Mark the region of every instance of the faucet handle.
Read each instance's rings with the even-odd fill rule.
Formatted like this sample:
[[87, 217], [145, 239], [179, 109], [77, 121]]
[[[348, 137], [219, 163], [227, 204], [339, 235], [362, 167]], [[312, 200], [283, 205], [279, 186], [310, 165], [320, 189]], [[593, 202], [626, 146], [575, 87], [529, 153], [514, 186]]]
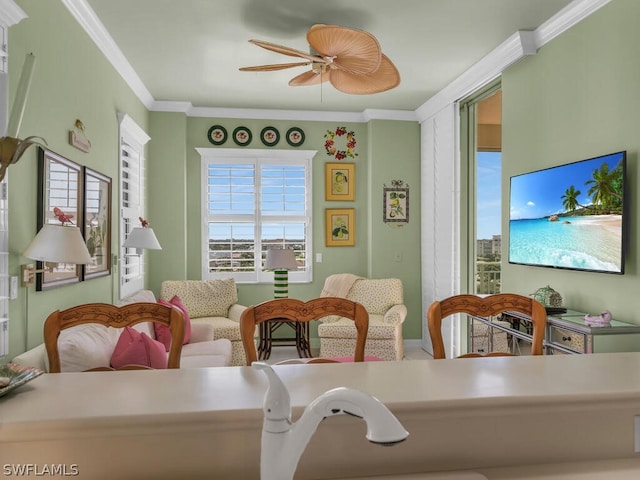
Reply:
[[281, 433], [289, 430], [291, 426], [291, 409], [289, 392], [283, 382], [270, 365], [264, 362], [253, 362], [251, 367], [264, 371], [267, 377], [269, 385], [263, 401], [264, 423], [264, 431], [272, 433]]

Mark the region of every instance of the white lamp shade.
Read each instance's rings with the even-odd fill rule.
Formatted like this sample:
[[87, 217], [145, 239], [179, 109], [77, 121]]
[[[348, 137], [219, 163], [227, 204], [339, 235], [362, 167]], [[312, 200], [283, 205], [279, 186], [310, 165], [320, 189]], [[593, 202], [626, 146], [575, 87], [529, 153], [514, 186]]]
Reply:
[[91, 263], [92, 260], [78, 226], [67, 226], [51, 224], [45, 224], [24, 252], [22, 256], [35, 260], [52, 263], [85, 264]]
[[295, 253], [293, 249], [269, 249], [266, 256], [265, 267], [266, 270], [297, 270], [297, 263], [295, 257]]
[[130, 233], [123, 244], [123, 247], [127, 248], [146, 249], [160, 250], [162, 249], [151, 227], [135, 227]]

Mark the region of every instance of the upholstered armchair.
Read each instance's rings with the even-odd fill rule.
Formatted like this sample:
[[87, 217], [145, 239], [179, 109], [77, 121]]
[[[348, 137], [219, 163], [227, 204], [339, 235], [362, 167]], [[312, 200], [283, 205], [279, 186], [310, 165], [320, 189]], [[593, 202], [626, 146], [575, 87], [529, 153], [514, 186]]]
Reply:
[[212, 331], [212, 339], [228, 339], [232, 344], [231, 365], [246, 365], [245, 355], [240, 332], [240, 317], [246, 307], [238, 303], [237, 289], [233, 277], [228, 279], [202, 280], [172, 280], [162, 281], [160, 297], [169, 300], [174, 296], [178, 296], [187, 309], [193, 325], [204, 324], [209, 325]]
[[[346, 293], [345, 298], [362, 304], [369, 314], [369, 326], [365, 349], [365, 356], [375, 356], [387, 361], [402, 360], [404, 355], [402, 331], [402, 326], [407, 314], [407, 309], [403, 302], [403, 288], [401, 280], [396, 278], [382, 279], [375, 279], [357, 278]], [[321, 319], [321, 323], [318, 327], [318, 334], [320, 338], [320, 357], [341, 357], [352, 355], [355, 347], [356, 335], [356, 330], [352, 321], [341, 317], [332, 316]]]

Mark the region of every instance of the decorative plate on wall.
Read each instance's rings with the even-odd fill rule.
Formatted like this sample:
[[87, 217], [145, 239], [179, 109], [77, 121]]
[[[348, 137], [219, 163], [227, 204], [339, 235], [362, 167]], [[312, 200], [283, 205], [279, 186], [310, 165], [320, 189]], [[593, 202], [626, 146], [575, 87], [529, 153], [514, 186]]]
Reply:
[[271, 126], [266, 126], [261, 132], [261, 140], [264, 145], [269, 146], [273, 146], [277, 144], [280, 140], [280, 136], [279, 132], [276, 128]]
[[296, 127], [292, 127], [287, 131], [286, 136], [286, 140], [289, 145], [296, 147], [301, 145], [305, 142], [305, 137], [304, 133], [301, 128]]
[[241, 126], [236, 128], [233, 132], [233, 140], [237, 145], [242, 146], [246, 146], [251, 142], [252, 138], [252, 134], [250, 130], [245, 127]]
[[223, 126], [219, 125], [213, 125], [208, 131], [207, 135], [208, 139], [212, 144], [217, 145], [221, 145], [225, 143], [228, 137], [227, 131]]

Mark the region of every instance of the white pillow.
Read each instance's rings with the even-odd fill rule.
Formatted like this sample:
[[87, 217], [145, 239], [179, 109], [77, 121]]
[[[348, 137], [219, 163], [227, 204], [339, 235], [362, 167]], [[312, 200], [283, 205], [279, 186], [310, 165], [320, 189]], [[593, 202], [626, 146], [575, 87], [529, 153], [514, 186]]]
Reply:
[[85, 324], [63, 330], [58, 339], [58, 348], [62, 372], [76, 372], [98, 367], [106, 367], [110, 366], [111, 357], [122, 329], [106, 327], [98, 324]]

